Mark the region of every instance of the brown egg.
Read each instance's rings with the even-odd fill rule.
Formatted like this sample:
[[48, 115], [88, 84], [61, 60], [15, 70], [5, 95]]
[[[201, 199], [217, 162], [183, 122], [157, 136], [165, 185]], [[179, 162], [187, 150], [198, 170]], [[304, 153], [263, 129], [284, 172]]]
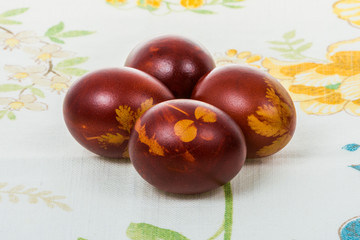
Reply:
[[128, 158], [128, 141], [136, 119], [144, 113], [147, 109], [160, 102], [174, 98], [171, 92], [160, 82], [151, 76], [138, 70], [130, 68], [116, 68], [96, 71], [86, 75], [76, 82], [69, 90], [66, 95], [63, 106], [63, 113], [65, 122], [72, 136], [85, 148], [101, 156], [113, 158]]
[[163, 36], [145, 42], [140, 44], [131, 51], [126, 61], [125, 66], [132, 67], [143, 71], [153, 76], [163, 82], [172, 92], [176, 98], [190, 98], [193, 88], [197, 82], [202, 76], [210, 71], [215, 67], [215, 63], [209, 52], [205, 48], [190, 40], [179, 36]]
[[212, 71], [197, 83], [191, 98], [209, 103], [221, 109], [230, 115], [237, 123], [243, 131], [247, 145], [247, 158], [253, 158], [268, 156], [277, 152], [287, 145], [294, 133], [296, 124], [296, 112], [291, 98], [284, 87], [278, 81], [268, 74], [257, 69], [238, 65], [230, 65], [217, 68]]
[[246, 149], [243, 133], [235, 122], [224, 112], [213, 106], [203, 102], [187, 99], [177, 99], [160, 103], [149, 110], [141, 117], [137, 121], [135, 125], [135, 131], [132, 132], [129, 143], [130, 158], [136, 170], [147, 182], [164, 191], [175, 193], [190, 194], [206, 192], [223, 185], [237, 175], [245, 161]]

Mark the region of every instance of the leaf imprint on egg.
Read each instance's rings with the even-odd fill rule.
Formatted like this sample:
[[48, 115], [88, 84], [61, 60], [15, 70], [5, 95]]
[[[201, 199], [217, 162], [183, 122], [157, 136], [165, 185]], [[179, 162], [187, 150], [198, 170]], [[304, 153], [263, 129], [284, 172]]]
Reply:
[[[148, 98], [134, 111], [130, 106], [126, 105], [121, 105], [115, 110], [116, 116], [116, 120], [118, 123], [118, 128], [125, 131], [125, 133], [121, 132], [113, 133], [109, 132], [95, 137], [87, 137], [86, 140], [92, 140], [96, 139], [102, 148], [106, 150], [108, 149], [108, 145], [115, 146], [119, 146], [129, 139], [131, 131], [137, 119], [141, 117], [145, 111], [146, 111], [155, 105], [153, 103], [153, 98]], [[123, 151], [122, 157], [129, 158], [128, 150], [126, 145], [126, 149]]]
[[195, 138], [197, 135], [197, 129], [195, 125], [194, 126], [194, 121], [189, 119], [182, 119], [184, 120], [180, 120], [174, 125], [174, 129], [175, 135], [176, 135], [184, 142], [190, 142], [195, 139]]
[[270, 104], [266, 104], [259, 106], [255, 114], [251, 114], [248, 118], [248, 124], [250, 128], [258, 134], [265, 137], [278, 137], [269, 146], [265, 146], [257, 152], [257, 156], [266, 156], [276, 152], [283, 147], [286, 143], [290, 141], [291, 137], [289, 134], [289, 122], [291, 118], [292, 114], [291, 110], [289, 105], [282, 101], [273, 88], [269, 81], [266, 81], [268, 87], [266, 93], [266, 97]]
[[196, 119], [201, 120], [204, 122], [206, 122], [211, 123], [216, 122], [216, 113], [204, 107], [203, 107], [200, 106], [195, 109], [195, 115]]
[[143, 125], [141, 125], [141, 121], [140, 119], [136, 122], [135, 127], [135, 131], [138, 133], [139, 137], [139, 141], [143, 143], [149, 147], [149, 153], [153, 154], [154, 155], [164, 156], [165, 148], [159, 144], [155, 138], [155, 134], [150, 138], [147, 136], [146, 131], [145, 124]]

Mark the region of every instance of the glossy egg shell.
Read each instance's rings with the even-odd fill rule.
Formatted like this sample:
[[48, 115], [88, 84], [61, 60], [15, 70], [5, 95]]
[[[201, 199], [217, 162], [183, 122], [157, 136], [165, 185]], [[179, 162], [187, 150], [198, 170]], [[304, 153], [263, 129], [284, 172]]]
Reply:
[[287, 145], [294, 133], [296, 124], [296, 111], [292, 99], [286, 90], [278, 81], [268, 74], [260, 70], [253, 68], [237, 65], [228, 65], [215, 69], [201, 79], [193, 90], [192, 98], [209, 103], [221, 109], [230, 115], [237, 123], [242, 130], [246, 140], [248, 158], [255, 158], [268, 156], [277, 152]]
[[193, 88], [197, 82], [202, 76], [210, 71], [215, 67], [215, 63], [211, 55], [205, 48], [190, 40], [179, 36], [162, 36], [142, 43], [135, 47], [130, 53], [125, 63], [125, 66], [132, 67], [143, 71], [153, 76], [163, 82], [172, 92], [176, 98], [190, 98]]
[[205, 192], [216, 188], [225, 184], [238, 174], [245, 161], [246, 151], [245, 141], [242, 132], [235, 122], [225, 113], [214, 106], [198, 101], [187, 99], [177, 99], [160, 103], [149, 110], [141, 117], [137, 121], [129, 142], [130, 159], [138, 172], [147, 182], [160, 189], [171, 193], [192, 194]]
[[63, 105], [63, 116], [68, 129], [74, 138], [85, 148], [101, 156], [113, 158], [124, 158], [128, 157], [128, 151], [127, 147], [130, 134], [136, 120], [143, 112], [157, 103], [174, 98], [172, 93], [160, 82], [151, 76], [138, 70], [130, 68], [114, 68], [100, 70], [87, 74], [71, 86], [65, 97]]

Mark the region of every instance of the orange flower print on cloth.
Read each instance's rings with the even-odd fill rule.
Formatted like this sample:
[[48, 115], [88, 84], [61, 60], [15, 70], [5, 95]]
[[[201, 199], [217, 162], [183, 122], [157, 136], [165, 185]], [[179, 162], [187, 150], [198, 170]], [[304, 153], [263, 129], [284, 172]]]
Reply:
[[352, 49], [359, 49], [360, 45], [360, 38], [343, 41], [335, 43], [329, 46], [326, 54], [327, 62], [307, 61], [281, 61], [274, 58], [265, 58], [261, 64], [268, 69], [269, 73], [281, 81], [291, 95], [294, 101], [299, 101], [301, 109], [309, 114], [324, 115], [333, 114], [344, 110], [353, 115], [360, 116], [360, 52]]
[[345, 20], [352, 25], [356, 27], [360, 27], [360, 0], [340, 0], [333, 4], [333, 12], [341, 19]]

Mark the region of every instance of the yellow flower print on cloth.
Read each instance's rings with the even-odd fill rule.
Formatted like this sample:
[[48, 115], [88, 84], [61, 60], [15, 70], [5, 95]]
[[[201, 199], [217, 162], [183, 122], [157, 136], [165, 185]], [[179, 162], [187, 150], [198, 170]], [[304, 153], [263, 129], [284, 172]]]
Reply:
[[216, 53], [215, 56], [216, 64], [217, 66], [221, 66], [229, 64], [242, 64], [258, 68], [261, 68], [261, 64], [262, 56], [253, 53], [249, 51], [243, 51], [239, 52], [235, 49], [228, 49], [224, 54], [222, 53]]
[[186, 7], [184, 8], [192, 9], [201, 7], [204, 3], [204, 1], [202, 0], [181, 0], [180, 2], [181, 6]]
[[[76, 30], [65, 31], [65, 24], [61, 22], [48, 28], [46, 32], [41, 36], [34, 32], [28, 30], [16, 32], [7, 26], [22, 23], [9, 18], [22, 14], [28, 11], [28, 7], [10, 10], [0, 13], [0, 48], [1, 54], [4, 59], [11, 59], [14, 53], [23, 55], [21, 59], [29, 59], [31, 63], [27, 66], [23, 66], [7, 64], [0, 66], [0, 69], [9, 74], [7, 78], [0, 79], [0, 120], [6, 116], [11, 120], [16, 120], [16, 114], [25, 109], [33, 111], [43, 111], [49, 109], [46, 103], [37, 101], [38, 98], [45, 98], [46, 94], [46, 90], [60, 94], [65, 92], [71, 84], [73, 77], [81, 76], [87, 72], [87, 70], [76, 67], [87, 61], [89, 57], [75, 57], [71, 58], [75, 53], [65, 50], [61, 44], [65, 44], [64, 39], [84, 36], [94, 33], [90, 31]], [[34, 56], [30, 59], [27, 54]], [[45, 41], [48, 37], [49, 41]]]
[[4, 65], [4, 70], [11, 73], [11, 75], [9, 75], [9, 80], [15, 80], [19, 82], [22, 82], [28, 79], [31, 79], [32, 81], [36, 81], [44, 78], [42, 74], [46, 73], [47, 69], [45, 66], [40, 65], [36, 65], [25, 67], [14, 65]]
[[45, 103], [37, 102], [37, 98], [33, 95], [27, 94], [23, 94], [25, 95], [20, 95], [20, 97], [16, 99], [15, 98], [5, 97], [0, 98], [0, 105], [3, 105], [10, 110], [14, 110], [18, 111], [23, 108], [34, 111], [42, 111], [47, 110], [47, 106]]
[[171, 13], [180, 12], [191, 12], [199, 14], [215, 14], [216, 12], [210, 9], [217, 6], [221, 6], [232, 9], [239, 9], [243, 7], [242, 2], [245, 0], [214, 0], [210, 1], [202, 0], [138, 0], [134, 1], [124, 0], [105, 0], [109, 5], [122, 9], [130, 10], [131, 9], [138, 8], [147, 10], [150, 13], [154, 15], [166, 15]]
[[106, 0], [106, 2], [113, 4], [119, 3], [117, 4], [123, 4], [127, 2], [127, 0]]
[[63, 93], [68, 89], [71, 83], [70, 77], [69, 77], [65, 75], [54, 75], [49, 82], [49, 86], [53, 92], [57, 92], [58, 94]]
[[162, 0], [137, 0], [137, 5], [140, 7], [148, 8], [152, 9], [150, 8], [156, 9], [160, 7], [161, 5]]
[[265, 68], [267, 68], [270, 74], [279, 79], [288, 90], [294, 101], [300, 101], [300, 105], [302, 110], [309, 114], [324, 115], [334, 114], [343, 110], [353, 115], [360, 116], [360, 52], [352, 49], [360, 49], [360, 38], [351, 40], [343, 41], [330, 45], [326, 55], [327, 61], [323, 63], [312, 61], [298, 61], [290, 62], [280, 61], [274, 58], [265, 58], [262, 63]]
[[0, 44], [2, 44], [3, 45], [5, 50], [12, 50], [16, 48], [18, 49], [22, 47], [25, 44], [32, 44], [40, 42], [40, 38], [36, 36], [36, 34], [30, 31], [23, 31], [16, 34], [15, 34], [10, 31], [8, 32], [1, 32], [0, 35]]
[[356, 27], [360, 27], [360, 0], [340, 0], [333, 4], [333, 12], [341, 19], [345, 20], [352, 25]]
[[55, 44], [51, 44], [41, 47], [40, 49], [36, 48], [26, 48], [25, 51], [35, 56], [35, 61], [40, 62], [48, 62], [52, 60], [54, 58], [63, 58], [70, 57], [74, 55], [74, 53], [62, 50], [61, 46]]

